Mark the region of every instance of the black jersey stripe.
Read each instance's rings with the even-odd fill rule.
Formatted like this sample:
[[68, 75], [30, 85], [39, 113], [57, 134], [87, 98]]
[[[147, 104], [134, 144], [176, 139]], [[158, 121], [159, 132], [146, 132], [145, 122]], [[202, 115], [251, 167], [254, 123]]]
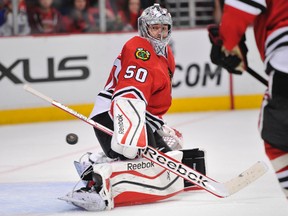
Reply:
[[280, 43], [273, 49], [275, 50], [279, 48], [284, 46], [288, 46], [288, 41], [286, 42]]
[[97, 95], [111, 100], [112, 96], [112, 93], [111, 95], [105, 94], [102, 92], [101, 92]]
[[152, 129], [157, 130], [161, 128], [161, 125], [157, 124], [158, 123], [146, 118], [146, 120], [148, 124]]
[[286, 36], [287, 34], [288, 36], [288, 31], [286, 31], [282, 33], [273, 38], [267, 45], [267, 49], [268, 48], [273, 44], [280, 40], [282, 38]]
[[111, 100], [113, 92], [113, 90], [110, 90], [106, 91], [102, 91], [98, 93], [98, 96], [100, 96]]
[[283, 183], [284, 182], [288, 182], [288, 176], [281, 178], [279, 178], [279, 182]]
[[128, 88], [130, 89], [125, 89], [118, 91], [113, 95], [112, 99], [113, 99], [124, 94], [126, 94], [130, 92], [131, 92], [135, 93], [138, 97], [138, 98], [142, 100], [146, 103], [145, 97], [144, 99], [142, 95], [142, 94], [134, 88]]
[[111, 94], [113, 94], [114, 90], [113, 89], [110, 89], [106, 91], [109, 92]]
[[155, 122], [158, 122], [159, 125], [160, 123], [161, 127], [164, 123], [165, 122], [161, 119], [155, 116], [150, 113], [146, 112], [146, 116], [150, 119]]
[[268, 52], [270, 53], [266, 53], [266, 56], [273, 52], [274, 51], [281, 47], [288, 46], [288, 41], [285, 42], [277, 44], [277, 46], [273, 48], [274, 49]]
[[163, 124], [164, 126], [164, 121], [160, 121], [158, 118], [158, 121], [155, 117], [154, 120], [150, 118], [147, 116], [147, 111], [146, 113], [146, 120], [147, 122], [151, 127], [152, 128], [156, 130], [160, 129]]
[[252, 0], [237, 0], [251, 6], [256, 8], [260, 9], [262, 13], [266, 12], [266, 7], [263, 5]]

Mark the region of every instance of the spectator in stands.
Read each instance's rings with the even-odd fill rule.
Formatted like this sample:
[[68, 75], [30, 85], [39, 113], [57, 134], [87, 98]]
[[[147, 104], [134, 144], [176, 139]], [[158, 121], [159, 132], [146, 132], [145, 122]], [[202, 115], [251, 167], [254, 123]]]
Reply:
[[165, 5], [166, 1], [167, 0], [156, 0], [158, 1], [152, 0], [141, 0], [141, 8], [144, 9], [148, 7], [153, 5], [155, 3], [159, 3], [161, 5]]
[[61, 21], [62, 17], [60, 13], [53, 5], [53, 0], [38, 0], [36, 7], [35, 7], [28, 13], [29, 17], [29, 21], [31, 28], [31, 33], [34, 34], [44, 34], [59, 33], [63, 31], [62, 27], [62, 23]]
[[0, 26], [4, 24], [6, 17], [7, 10], [6, 5], [6, 1], [9, 1], [7, 0], [4, 0], [0, 1]]
[[[118, 31], [122, 30], [123, 25], [121, 21], [117, 15], [118, 10], [117, 5], [118, 5], [116, 1], [114, 0], [107, 0], [105, 1], [106, 15], [106, 31], [110, 32], [111, 31]], [[94, 15], [94, 19], [96, 22], [96, 26], [99, 27], [100, 25], [100, 21], [99, 14], [100, 16], [99, 5], [99, 1], [97, 0], [91, 0], [90, 2], [94, 9], [93, 13]]]
[[141, 5], [141, 1], [139, 0], [125, 0], [123, 5], [123, 9], [119, 11], [118, 15], [119, 15], [120, 18], [123, 25], [123, 31], [130, 31], [137, 30], [138, 28], [138, 18], [141, 14], [142, 12]]
[[97, 30], [95, 21], [93, 18], [93, 10], [91, 11], [89, 7], [88, 0], [73, 0], [73, 5], [70, 9], [67, 15], [68, 16], [63, 16], [63, 20], [62, 21], [64, 29], [65, 32], [74, 33], [75, 33], [96, 32]]
[[29, 34], [31, 29], [29, 25], [28, 18], [26, 10], [26, 5], [24, 0], [19, 0], [18, 3], [17, 23], [17, 32], [14, 32], [13, 7], [12, 2], [11, 0], [7, 0], [4, 5], [5, 9], [5, 13], [3, 15], [4, 22], [0, 27], [0, 36], [10, 36], [18, 34], [16, 35], [27, 35]]
[[[69, 11], [72, 4], [73, 4], [73, 0], [53, 0], [53, 4], [54, 8], [56, 8], [61, 14], [62, 15], [67, 15]], [[90, 0], [86, 0], [88, 1]]]
[[38, 0], [25, 0], [27, 8], [27, 9], [35, 7], [38, 3]]
[[[69, 11], [72, 4], [73, 4], [73, 0], [53, 0], [53, 7], [57, 9], [61, 14], [62, 15], [67, 15]], [[30, 8], [32, 8], [38, 5], [38, 0], [25, 0], [28, 10]], [[86, 0], [89, 1], [91, 0]]]

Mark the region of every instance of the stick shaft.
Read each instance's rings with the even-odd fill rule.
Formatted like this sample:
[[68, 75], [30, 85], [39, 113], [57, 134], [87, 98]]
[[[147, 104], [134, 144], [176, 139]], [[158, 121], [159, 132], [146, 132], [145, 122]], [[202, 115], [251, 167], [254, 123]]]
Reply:
[[249, 67], [248, 66], [246, 71], [255, 78], [259, 81], [266, 86], [268, 86], [268, 81], [263, 77], [256, 72], [252, 69]]
[[54, 106], [70, 114], [87, 123], [108, 134], [111, 135], [113, 134], [113, 131], [101, 125], [81, 114], [62, 104], [56, 101], [40, 92], [34, 89], [28, 85], [24, 85], [24, 89], [29, 92], [38, 97], [50, 103]]
[[53, 103], [53, 99], [49, 97], [34, 89], [28, 85], [26, 83], [23, 88], [27, 91], [40, 98], [41, 98], [46, 101], [50, 103]]

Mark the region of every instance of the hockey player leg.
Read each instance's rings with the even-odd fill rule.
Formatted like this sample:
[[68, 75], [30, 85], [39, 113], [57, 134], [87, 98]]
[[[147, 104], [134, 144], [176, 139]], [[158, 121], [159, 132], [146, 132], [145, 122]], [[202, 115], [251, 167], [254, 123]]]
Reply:
[[[73, 204], [74, 205], [89, 211], [98, 211], [111, 209], [115, 206], [123, 206], [150, 203], [166, 199], [176, 195], [184, 189], [184, 182], [182, 178], [171, 172], [144, 158], [138, 158], [140, 159], [133, 160], [117, 161], [106, 163], [92, 164], [93, 170], [90, 174], [87, 170], [80, 175], [88, 182], [86, 187], [71, 192], [61, 199]], [[183, 155], [182, 151], [171, 151], [166, 154], [177, 160], [181, 160]]]
[[265, 149], [266, 153], [269, 158], [274, 169], [279, 182], [281, 186], [283, 191], [287, 198], [288, 198], [288, 153], [276, 148], [269, 144], [270, 143], [265, 142]]

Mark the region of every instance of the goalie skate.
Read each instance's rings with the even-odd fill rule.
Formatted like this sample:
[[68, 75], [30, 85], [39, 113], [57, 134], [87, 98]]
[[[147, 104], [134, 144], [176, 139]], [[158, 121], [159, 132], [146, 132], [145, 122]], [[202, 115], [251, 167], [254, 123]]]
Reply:
[[68, 202], [76, 206], [84, 209], [88, 211], [101, 211], [106, 209], [106, 204], [104, 200], [102, 198], [96, 191], [88, 190], [86, 188], [82, 188], [80, 189], [69, 193], [65, 196], [58, 199]]
[[58, 199], [63, 200], [76, 206], [84, 209], [88, 211], [94, 211], [111, 210], [114, 206], [114, 202], [112, 197], [110, 181], [110, 177], [112, 172], [111, 167], [108, 163], [104, 163], [100, 164], [95, 164], [90, 174], [91, 178], [86, 187], [70, 192], [65, 196]]

